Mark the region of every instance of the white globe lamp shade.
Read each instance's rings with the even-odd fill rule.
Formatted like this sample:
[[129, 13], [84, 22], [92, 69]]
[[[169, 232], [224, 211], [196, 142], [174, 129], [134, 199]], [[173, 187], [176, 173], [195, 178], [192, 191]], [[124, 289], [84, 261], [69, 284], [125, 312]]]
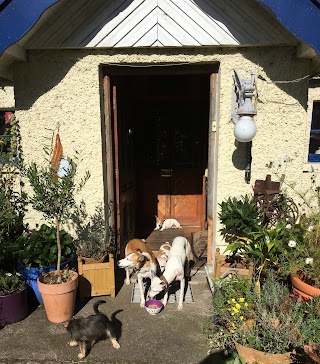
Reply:
[[60, 160], [59, 166], [57, 172], [58, 177], [62, 178], [66, 176], [70, 173], [72, 169], [72, 165], [71, 164], [68, 160], [67, 158], [63, 157]]
[[249, 142], [253, 139], [256, 134], [256, 125], [253, 120], [252, 116], [246, 115], [242, 115], [244, 116], [240, 116], [239, 120], [236, 123], [234, 129], [234, 135], [237, 140], [241, 142]]

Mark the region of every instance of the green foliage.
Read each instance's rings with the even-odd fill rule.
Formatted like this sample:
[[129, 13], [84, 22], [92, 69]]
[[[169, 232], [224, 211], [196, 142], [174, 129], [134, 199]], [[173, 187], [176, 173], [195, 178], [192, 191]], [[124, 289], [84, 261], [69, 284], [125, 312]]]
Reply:
[[16, 293], [24, 289], [26, 285], [25, 282], [24, 278], [18, 273], [10, 273], [0, 272], [0, 296], [4, 296], [9, 295], [13, 293]]
[[320, 349], [320, 313], [319, 309], [320, 305], [320, 296], [312, 298], [312, 300], [308, 300], [303, 304], [305, 313], [304, 320], [304, 324], [301, 329], [301, 333], [304, 339], [304, 344]]
[[305, 282], [320, 288], [320, 212], [314, 212], [309, 215], [303, 215], [300, 219], [299, 224], [286, 228], [288, 238], [280, 240], [279, 252], [278, 256], [279, 264], [279, 272], [285, 276], [289, 274], [298, 274], [301, 279]]
[[213, 316], [207, 332], [211, 348], [226, 350], [234, 349], [234, 341], [246, 346], [269, 353], [281, 353], [288, 352], [295, 348], [304, 346], [303, 330], [304, 322], [306, 315], [303, 303], [291, 299], [289, 291], [285, 284], [279, 281], [274, 274], [270, 270], [261, 288], [260, 295], [257, 295], [254, 284], [250, 284], [249, 280], [238, 278], [224, 281], [215, 291], [213, 299]]
[[[47, 159], [47, 164], [40, 166], [33, 162], [29, 166], [25, 168], [25, 172], [28, 179], [33, 190], [33, 195], [28, 199], [34, 209], [42, 213], [45, 219], [55, 224], [57, 233], [56, 239], [57, 245], [57, 274], [59, 278], [57, 283], [61, 283], [61, 276], [60, 272], [61, 256], [60, 225], [69, 219], [76, 205], [75, 202], [75, 194], [79, 192], [87, 181], [91, 174], [87, 171], [78, 184], [75, 181], [76, 165], [71, 159], [68, 163], [72, 166], [71, 170], [65, 170], [65, 175], [61, 178], [57, 176], [57, 171], [51, 166], [51, 162]], [[49, 155], [47, 150], [44, 151]]]
[[[10, 132], [11, 138], [0, 137], [0, 267], [6, 271], [13, 271], [14, 263], [10, 247], [17, 237], [23, 233], [24, 229], [23, 219], [26, 211], [27, 195], [21, 190], [21, 186], [17, 181], [20, 176], [19, 173], [21, 165], [21, 158], [17, 159], [19, 135], [18, 130], [18, 125], [13, 113], [9, 112], [5, 114], [6, 125], [11, 125]], [[5, 136], [9, 136], [9, 132], [5, 132]]]
[[[24, 233], [18, 237], [12, 247], [15, 258], [27, 267], [43, 268], [52, 266], [56, 264], [57, 256], [56, 228], [45, 224], [42, 224], [39, 229], [34, 229]], [[60, 230], [61, 250], [61, 260], [64, 261], [74, 252], [73, 239], [71, 235], [64, 230]]]
[[72, 210], [75, 206], [75, 193], [79, 192], [89, 177], [89, 172], [86, 173], [84, 178], [80, 182], [78, 186], [75, 183], [74, 178], [76, 171], [76, 167], [74, 163], [72, 163], [73, 167], [72, 172], [62, 178], [58, 178], [55, 170], [49, 164], [46, 166], [39, 166], [35, 163], [33, 161], [26, 170], [26, 173], [34, 193], [29, 202], [30, 202], [35, 210], [42, 212], [45, 218], [49, 220], [53, 220], [57, 217], [60, 222], [62, 222], [70, 217]]
[[82, 201], [81, 205], [76, 208], [71, 219], [72, 223], [71, 224], [77, 235], [77, 237], [74, 241], [76, 251], [79, 256], [88, 257], [98, 260], [104, 256], [108, 252], [113, 253], [116, 249], [111, 228], [106, 226], [106, 221], [104, 212], [101, 205], [96, 207], [94, 214], [90, 215], [87, 213], [84, 201]]
[[224, 201], [223, 201], [218, 205], [222, 208], [219, 214], [219, 218], [224, 227], [224, 232], [228, 234], [233, 234], [250, 235], [252, 232], [257, 230], [261, 221], [261, 216], [259, 210], [257, 206], [254, 202], [251, 202], [248, 195], [246, 195], [238, 198], [234, 197], [230, 197]]

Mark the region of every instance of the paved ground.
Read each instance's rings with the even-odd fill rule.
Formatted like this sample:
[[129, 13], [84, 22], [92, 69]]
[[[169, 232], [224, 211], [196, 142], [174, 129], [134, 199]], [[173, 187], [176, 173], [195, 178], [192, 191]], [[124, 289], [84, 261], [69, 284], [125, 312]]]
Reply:
[[[212, 295], [207, 282], [205, 271], [202, 266], [201, 270], [193, 269], [192, 274], [191, 285], [195, 303], [184, 304], [183, 311], [178, 311], [175, 303], [169, 303], [162, 312], [155, 316], [150, 315], [136, 303], [131, 303], [132, 286], [122, 285], [115, 299], [106, 296], [102, 297], [108, 302], [100, 306], [101, 311], [106, 313], [109, 317], [114, 311], [123, 310], [116, 315], [121, 322], [121, 336], [119, 341], [121, 346], [119, 350], [114, 349], [109, 341], [101, 341], [94, 346], [87, 358], [78, 360], [78, 348], [70, 347], [65, 344], [70, 340], [62, 324], [53, 324], [48, 321], [44, 310], [41, 306], [37, 308], [23, 321], [9, 325], [0, 330], [0, 364], [45, 364], [61, 363], [150, 364], [201, 364], [218, 363], [215, 359], [207, 356], [208, 347], [203, 330], [211, 310], [211, 303]], [[101, 298], [94, 297], [77, 308], [76, 316], [85, 316], [92, 313], [92, 303]]]

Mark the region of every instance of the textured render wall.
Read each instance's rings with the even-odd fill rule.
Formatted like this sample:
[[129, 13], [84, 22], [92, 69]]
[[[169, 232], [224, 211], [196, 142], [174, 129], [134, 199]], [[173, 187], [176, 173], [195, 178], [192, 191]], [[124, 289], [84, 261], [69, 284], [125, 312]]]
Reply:
[[[72, 155], [76, 149], [82, 160], [78, 167], [80, 176], [88, 168], [92, 175], [80, 196], [85, 199], [89, 210], [93, 211], [94, 207], [103, 200], [100, 95], [98, 65], [110, 63], [156, 63], [205, 62], [220, 63], [220, 96], [219, 105], [220, 113], [217, 132], [218, 161], [216, 178], [218, 203], [230, 195], [239, 195], [252, 192], [252, 186], [255, 179], [264, 179], [269, 170], [265, 166], [272, 160], [280, 159], [287, 155], [294, 158], [290, 175], [298, 184], [302, 184], [302, 168], [307, 156], [306, 123], [307, 90], [308, 84], [305, 80], [298, 83], [278, 84], [272, 82], [278, 80], [293, 80], [308, 74], [309, 62], [295, 59], [295, 48], [271, 48], [224, 49], [219, 48], [169, 49], [137, 49], [94, 51], [86, 50], [30, 51], [27, 63], [18, 65], [15, 71], [16, 101], [17, 115], [21, 123], [24, 153], [27, 160], [37, 160], [43, 158], [42, 148], [51, 132], [60, 122], [60, 134], [66, 155]], [[242, 77], [249, 78], [252, 71], [264, 79], [257, 79], [257, 88], [259, 96], [256, 100], [257, 112], [256, 120], [258, 132], [253, 142], [252, 178], [250, 185], [244, 182], [245, 157], [243, 148], [235, 146], [233, 132], [233, 125], [230, 119], [233, 69], [237, 69]], [[221, 237], [217, 232], [217, 244], [223, 244]], [[36, 215], [30, 214], [30, 218], [34, 219]], [[215, 230], [219, 230], [218, 223]]]
[[15, 107], [14, 88], [13, 86], [0, 83], [0, 109], [12, 109]]

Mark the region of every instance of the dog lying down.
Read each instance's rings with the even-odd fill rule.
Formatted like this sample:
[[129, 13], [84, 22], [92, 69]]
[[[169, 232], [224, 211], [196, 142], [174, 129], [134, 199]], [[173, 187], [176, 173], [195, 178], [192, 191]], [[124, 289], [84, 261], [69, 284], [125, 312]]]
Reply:
[[98, 341], [109, 337], [115, 349], [119, 349], [120, 346], [117, 340], [117, 323], [119, 326], [120, 321], [115, 318], [115, 315], [123, 310], [116, 311], [112, 316], [110, 321], [106, 315], [100, 312], [98, 308], [101, 304], [107, 302], [102, 300], [96, 301], [93, 306], [94, 314], [87, 317], [74, 319], [73, 319], [63, 324], [71, 336], [71, 340], [67, 345], [74, 346], [79, 346], [80, 352], [78, 355], [79, 360], [85, 358], [89, 353], [94, 344]]
[[156, 226], [154, 230], [164, 231], [164, 230], [172, 228], [181, 228], [181, 226], [179, 222], [175, 219], [162, 219], [158, 218], [155, 214], [156, 222]]

